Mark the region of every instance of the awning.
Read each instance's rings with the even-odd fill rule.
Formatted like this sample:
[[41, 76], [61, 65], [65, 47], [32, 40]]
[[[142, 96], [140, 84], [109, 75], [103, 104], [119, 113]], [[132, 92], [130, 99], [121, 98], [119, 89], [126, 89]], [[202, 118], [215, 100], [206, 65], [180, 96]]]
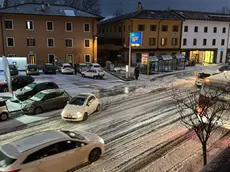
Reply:
[[170, 55], [161, 55], [160, 58], [165, 61], [168, 60], [172, 60], [174, 58]]
[[158, 56], [149, 56], [149, 61], [152, 62], [158, 62], [160, 60], [156, 57]]

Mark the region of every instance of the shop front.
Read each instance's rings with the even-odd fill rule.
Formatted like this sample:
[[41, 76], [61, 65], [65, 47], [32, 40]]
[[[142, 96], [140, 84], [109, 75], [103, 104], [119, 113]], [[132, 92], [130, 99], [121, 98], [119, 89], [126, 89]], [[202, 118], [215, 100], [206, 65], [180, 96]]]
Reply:
[[208, 64], [212, 64], [216, 63], [217, 51], [218, 50], [185, 50], [187, 51], [182, 51], [181, 55], [182, 53], [186, 58], [188, 60], [192, 62], [193, 61], [195, 61], [196, 64], [201, 64], [203, 65]]

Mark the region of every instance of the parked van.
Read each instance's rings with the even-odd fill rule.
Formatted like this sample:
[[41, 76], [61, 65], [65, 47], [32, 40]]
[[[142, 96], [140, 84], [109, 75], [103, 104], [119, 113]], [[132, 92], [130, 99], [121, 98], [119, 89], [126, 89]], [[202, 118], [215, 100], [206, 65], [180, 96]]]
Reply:
[[195, 84], [197, 87], [201, 87], [203, 83], [204, 78], [212, 76], [221, 73], [217, 71], [207, 70], [206, 70], [204, 71], [198, 72], [196, 78]]

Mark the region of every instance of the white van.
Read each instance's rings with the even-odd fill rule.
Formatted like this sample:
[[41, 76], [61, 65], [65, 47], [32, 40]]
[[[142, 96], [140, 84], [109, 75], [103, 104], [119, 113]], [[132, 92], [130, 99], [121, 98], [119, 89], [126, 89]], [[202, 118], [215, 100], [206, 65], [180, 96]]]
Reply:
[[201, 87], [203, 83], [204, 78], [212, 76], [220, 73], [221, 72], [209, 70], [205, 70], [205, 71], [198, 72], [196, 76], [195, 84], [197, 87]]

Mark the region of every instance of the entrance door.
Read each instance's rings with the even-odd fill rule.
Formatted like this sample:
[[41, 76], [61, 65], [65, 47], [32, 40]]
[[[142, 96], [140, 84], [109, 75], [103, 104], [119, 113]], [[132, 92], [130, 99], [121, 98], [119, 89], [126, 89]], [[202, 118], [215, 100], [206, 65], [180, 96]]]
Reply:
[[67, 54], [66, 58], [66, 62], [72, 65], [73, 67], [74, 60], [73, 59], [73, 55], [71, 54]]
[[55, 62], [55, 55], [53, 54], [49, 54], [48, 57], [48, 63], [50, 63], [54, 64]]
[[220, 63], [223, 63], [223, 51], [221, 51], [220, 54]]
[[28, 63], [31, 64], [35, 64], [36, 62], [35, 54], [31, 54], [33, 55], [29, 55], [28, 59]]

